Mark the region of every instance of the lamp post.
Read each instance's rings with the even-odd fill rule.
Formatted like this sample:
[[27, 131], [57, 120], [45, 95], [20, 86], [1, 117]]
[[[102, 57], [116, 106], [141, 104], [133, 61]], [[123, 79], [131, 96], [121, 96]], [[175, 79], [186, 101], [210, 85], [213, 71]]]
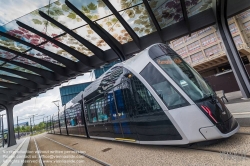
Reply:
[[61, 133], [61, 129], [59, 115], [59, 110], [60, 112], [59, 108], [59, 104], [60, 100], [55, 100], [57, 101], [52, 101], [52, 103], [53, 103], [57, 106], [58, 110], [58, 123], [60, 131], [60, 135]]

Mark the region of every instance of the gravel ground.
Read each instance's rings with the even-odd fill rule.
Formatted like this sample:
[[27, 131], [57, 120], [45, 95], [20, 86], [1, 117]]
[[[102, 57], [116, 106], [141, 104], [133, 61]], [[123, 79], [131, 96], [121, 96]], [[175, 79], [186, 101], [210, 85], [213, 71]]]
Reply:
[[[179, 148], [168, 146], [158, 146], [140, 145], [128, 143], [109, 141], [82, 138], [63, 136], [58, 135], [46, 134], [46, 136], [57, 141], [62, 143], [75, 149], [85, 151], [89, 155], [97, 158], [112, 165], [119, 165], [123, 166], [127, 165], [146, 166], [163, 165], [186, 166], [193, 166], [195, 165], [200, 166], [204, 165], [208, 166], [233, 165], [250, 165], [250, 159], [234, 155], [230, 155], [222, 153], [218, 153], [205, 151], [191, 150]], [[238, 145], [238, 141], [250, 142], [249, 138], [236, 139], [236, 141], [233, 137], [233, 143]], [[101, 151], [107, 148], [112, 148], [105, 152]], [[229, 147], [225, 142], [224, 145], [225, 146]], [[221, 147], [222, 150], [226, 148]]]
[[[81, 165], [88, 166], [94, 166], [99, 165], [99, 164], [89, 159], [70, 150], [64, 147], [45, 138], [40, 135], [39, 135], [35, 137], [35, 138], [41, 152], [44, 163], [47, 166], [68, 166], [72, 165], [73, 166], [83, 166]], [[64, 163], [67, 162], [69, 163]]]
[[250, 127], [240, 127], [239, 131], [237, 132], [242, 133], [246, 133], [250, 134]]

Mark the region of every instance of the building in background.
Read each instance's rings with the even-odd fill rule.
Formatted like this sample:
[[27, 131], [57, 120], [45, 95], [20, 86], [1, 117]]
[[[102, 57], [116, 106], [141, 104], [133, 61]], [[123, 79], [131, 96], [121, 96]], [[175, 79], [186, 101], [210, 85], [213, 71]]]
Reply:
[[[214, 25], [193, 33], [189, 36], [185, 36], [170, 42], [170, 46], [180, 55], [184, 58], [184, 60], [197, 70], [203, 77], [206, 77], [226, 72], [230, 72], [231, 68], [226, 55], [225, 49], [220, 36], [219, 31], [218, 32], [215, 25]], [[228, 19], [229, 28], [234, 39], [235, 43], [245, 65], [249, 64], [250, 58], [250, 9], [244, 12]]]
[[61, 87], [60, 90], [61, 99], [62, 105], [63, 106], [72, 99], [79, 93], [85, 89], [91, 82], [86, 82], [84, 83], [78, 84], [66, 86]]

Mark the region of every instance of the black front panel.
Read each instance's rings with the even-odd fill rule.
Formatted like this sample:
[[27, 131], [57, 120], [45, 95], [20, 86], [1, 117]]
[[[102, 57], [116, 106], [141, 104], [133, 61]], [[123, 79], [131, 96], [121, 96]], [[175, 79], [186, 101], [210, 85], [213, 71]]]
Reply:
[[234, 118], [221, 100], [221, 99], [217, 97], [211, 96], [204, 100], [197, 102], [196, 103], [203, 112], [210, 120], [210, 121], [214, 123], [223, 134], [227, 133], [235, 129], [238, 125], [237, 121]]
[[228, 133], [233, 130], [237, 128], [238, 124], [235, 118], [233, 117], [230, 118], [230, 119], [222, 123], [216, 124], [217, 128], [223, 133], [225, 134]]

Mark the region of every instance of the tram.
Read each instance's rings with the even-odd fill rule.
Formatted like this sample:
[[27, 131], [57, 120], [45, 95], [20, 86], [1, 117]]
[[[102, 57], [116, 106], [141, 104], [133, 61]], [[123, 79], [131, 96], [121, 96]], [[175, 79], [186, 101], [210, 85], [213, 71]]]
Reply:
[[58, 116], [56, 115], [53, 121], [53, 131], [51, 132], [72, 135], [78, 135], [91, 138], [130, 142], [142, 144], [163, 145], [179, 145], [230, 137], [237, 132], [240, 126], [221, 100], [196, 71], [191, 67], [176, 53], [168, 46], [164, 44], [154, 44], [133, 57], [114, 66], [106, 72], [75, 97]]

